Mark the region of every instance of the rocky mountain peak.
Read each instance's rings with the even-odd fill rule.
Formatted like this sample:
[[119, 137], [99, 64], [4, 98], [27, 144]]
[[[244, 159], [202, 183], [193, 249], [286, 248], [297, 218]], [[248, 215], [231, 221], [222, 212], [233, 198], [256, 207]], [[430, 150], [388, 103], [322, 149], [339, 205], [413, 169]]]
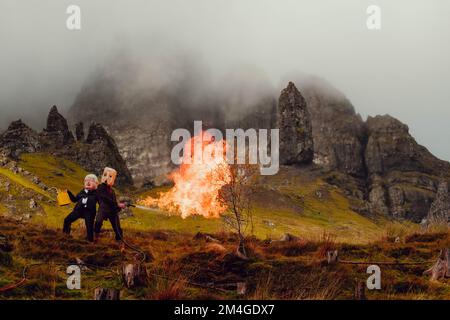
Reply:
[[367, 119], [366, 125], [371, 134], [376, 134], [374, 133], [383, 134], [396, 134], [394, 133], [403, 134], [409, 134], [409, 129], [407, 125], [401, 122], [395, 118], [389, 115], [378, 115], [374, 117], [369, 116]]
[[[133, 180], [130, 172], [125, 162], [120, 153], [114, 140], [102, 125], [94, 122], [90, 125], [85, 143], [86, 148], [80, 153], [81, 157], [77, 155], [77, 161], [83, 164], [88, 169], [95, 172], [96, 174], [100, 175], [103, 168], [107, 166], [115, 168], [118, 172], [118, 182], [125, 184], [132, 184]], [[90, 161], [85, 161], [86, 156], [84, 152], [89, 154], [87, 158]]]
[[13, 158], [18, 158], [19, 155], [24, 152], [37, 152], [41, 146], [38, 134], [19, 119], [11, 123], [5, 132], [0, 135], [0, 148], [4, 154]]
[[382, 174], [395, 170], [405, 172], [417, 171], [419, 172], [439, 175], [442, 170], [446, 171], [448, 175], [450, 168], [450, 164], [435, 157], [424, 147], [418, 144], [410, 134], [408, 126], [396, 119], [388, 115], [383, 116], [369, 117], [366, 123], [368, 139], [365, 153], [366, 163], [369, 175], [374, 174]]
[[95, 142], [96, 141], [104, 141], [110, 143], [114, 143], [112, 139], [109, 135], [106, 130], [101, 124], [94, 122], [90, 125], [88, 132], [87, 138], [86, 139], [86, 143], [91, 144]]
[[18, 131], [19, 132], [25, 132], [31, 130], [33, 130], [25, 124], [21, 119], [14, 121], [8, 126], [7, 131], [8, 132], [14, 132]]
[[426, 217], [436, 196], [436, 190], [441, 178], [450, 176], [450, 164], [435, 157], [424, 147], [418, 144], [410, 134], [408, 126], [388, 115], [369, 117], [366, 122], [367, 134], [367, 144], [364, 152], [368, 175], [367, 179], [369, 188], [369, 201], [374, 211], [389, 214], [400, 219], [407, 219], [418, 222]]
[[316, 77], [309, 77], [305, 80], [299, 79], [302, 93], [305, 98], [308, 110], [311, 116], [312, 130], [314, 145], [314, 163], [328, 170], [336, 170], [360, 178], [365, 178], [366, 174], [364, 159], [364, 151], [366, 136], [364, 123], [359, 114], [356, 114], [353, 106], [346, 96], [340, 92], [330, 84], [323, 79]]
[[306, 101], [294, 84], [293, 82], [289, 82], [286, 88], [282, 90], [279, 100], [278, 109], [278, 127], [280, 130], [280, 161], [284, 164], [304, 164], [312, 162], [314, 154], [314, 149], [312, 133], [311, 121], [309, 112], [307, 108]]
[[88, 137], [84, 143], [84, 132], [82, 124], [78, 124], [76, 128], [78, 144], [75, 140], [69, 128], [66, 119], [58, 111], [57, 107], [53, 106], [50, 111], [47, 120], [47, 127], [39, 134], [26, 125], [20, 119], [11, 123], [6, 131], [0, 135], [0, 151], [8, 157], [14, 158], [18, 159], [21, 153], [44, 152], [76, 162], [89, 171], [100, 174], [106, 166], [115, 168], [119, 172], [118, 181], [119, 184], [132, 184], [133, 180], [126, 164], [119, 152], [115, 142], [102, 125], [97, 123], [92, 123], [89, 129]]

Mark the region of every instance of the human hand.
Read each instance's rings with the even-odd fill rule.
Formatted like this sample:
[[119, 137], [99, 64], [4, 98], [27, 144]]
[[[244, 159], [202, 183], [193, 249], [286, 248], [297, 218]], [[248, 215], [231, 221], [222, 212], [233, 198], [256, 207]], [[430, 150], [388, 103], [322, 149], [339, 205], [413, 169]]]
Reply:
[[119, 207], [122, 209], [125, 209], [126, 208], [126, 204], [124, 203], [119, 203]]

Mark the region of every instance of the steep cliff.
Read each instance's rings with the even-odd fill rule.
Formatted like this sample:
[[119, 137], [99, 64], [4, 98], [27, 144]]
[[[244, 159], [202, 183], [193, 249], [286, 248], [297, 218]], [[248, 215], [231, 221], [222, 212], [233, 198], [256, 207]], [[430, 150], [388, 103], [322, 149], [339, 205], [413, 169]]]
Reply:
[[300, 86], [302, 94], [304, 95], [309, 112], [311, 116], [312, 129], [312, 133], [314, 144], [314, 163], [323, 167], [329, 170], [337, 170], [356, 177], [364, 178], [366, 174], [364, 159], [364, 151], [366, 136], [364, 122], [359, 114], [356, 114], [353, 105], [345, 96], [323, 80], [315, 77], [311, 77], [306, 81], [302, 81]]
[[367, 179], [369, 187], [369, 200], [372, 210], [387, 214], [400, 219], [407, 219], [418, 222], [425, 218], [434, 199], [441, 177], [450, 177], [450, 164], [435, 157], [424, 147], [418, 144], [410, 134], [407, 126], [391, 116], [383, 116], [369, 117], [366, 122], [368, 139], [365, 151], [365, 158], [368, 175]]

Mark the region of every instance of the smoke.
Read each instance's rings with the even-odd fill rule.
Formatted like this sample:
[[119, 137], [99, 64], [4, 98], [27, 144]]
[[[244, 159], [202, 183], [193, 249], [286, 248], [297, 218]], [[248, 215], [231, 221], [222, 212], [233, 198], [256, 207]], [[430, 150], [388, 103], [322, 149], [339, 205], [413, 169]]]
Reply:
[[[37, 129], [42, 129], [49, 107], [55, 103], [63, 113], [67, 112], [81, 90], [91, 83], [105, 83], [102, 90], [113, 90], [120, 106], [139, 104], [148, 105], [162, 92], [183, 99], [175, 103], [201, 109], [219, 105], [233, 115], [267, 97], [275, 97], [293, 73], [300, 72], [317, 75], [327, 80], [350, 100], [362, 116], [390, 113], [409, 125], [412, 134], [438, 156], [450, 160], [450, 152], [444, 137], [449, 137], [450, 93], [446, 86], [450, 81], [450, 48], [448, 23], [449, 2], [445, 0], [418, 1], [404, 0], [393, 1], [381, 0], [376, 1], [382, 10], [382, 30], [369, 32], [366, 27], [366, 9], [373, 1], [349, 0], [344, 2], [331, 0], [310, 1], [290, 0], [191, 0], [132, 0], [128, 1], [86, 0], [45, 0], [33, 2], [22, 0], [2, 0], [0, 6], [0, 128], [4, 129], [10, 121], [20, 118]], [[72, 4], [80, 5], [82, 15], [82, 30], [69, 32], [66, 27], [66, 8]], [[115, 83], [111, 89], [106, 83]]]

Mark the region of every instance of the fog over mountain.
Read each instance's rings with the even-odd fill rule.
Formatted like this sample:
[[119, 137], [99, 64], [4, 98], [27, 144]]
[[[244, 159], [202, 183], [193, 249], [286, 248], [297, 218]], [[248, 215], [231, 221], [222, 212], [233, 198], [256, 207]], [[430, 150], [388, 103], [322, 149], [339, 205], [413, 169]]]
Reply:
[[[278, 94], [288, 81], [298, 79], [298, 74], [313, 74], [323, 78], [345, 94], [363, 117], [388, 113], [409, 125], [412, 135], [439, 157], [450, 161], [450, 149], [446, 138], [450, 136], [450, 92], [447, 87], [450, 82], [450, 24], [450, 3], [445, 0], [417, 1], [405, 0], [391, 1], [329, 0], [311, 1], [289, 0], [274, 1], [264, 0], [215, 0], [81, 1], [47, 0], [33, 2], [21, 0], [2, 0], [0, 4], [0, 128], [4, 129], [10, 121], [21, 118], [37, 129], [44, 127], [44, 113], [55, 103], [63, 113], [67, 111], [84, 85], [102, 69], [113, 74], [123, 74], [124, 92], [129, 95], [165, 88], [186, 92], [186, 103], [204, 105], [210, 94], [222, 95], [249, 105], [259, 96]], [[80, 5], [83, 25], [81, 31], [69, 31], [66, 27], [66, 7], [71, 4]], [[380, 5], [382, 12], [382, 28], [378, 31], [369, 31], [366, 26], [366, 8], [371, 4]]]

